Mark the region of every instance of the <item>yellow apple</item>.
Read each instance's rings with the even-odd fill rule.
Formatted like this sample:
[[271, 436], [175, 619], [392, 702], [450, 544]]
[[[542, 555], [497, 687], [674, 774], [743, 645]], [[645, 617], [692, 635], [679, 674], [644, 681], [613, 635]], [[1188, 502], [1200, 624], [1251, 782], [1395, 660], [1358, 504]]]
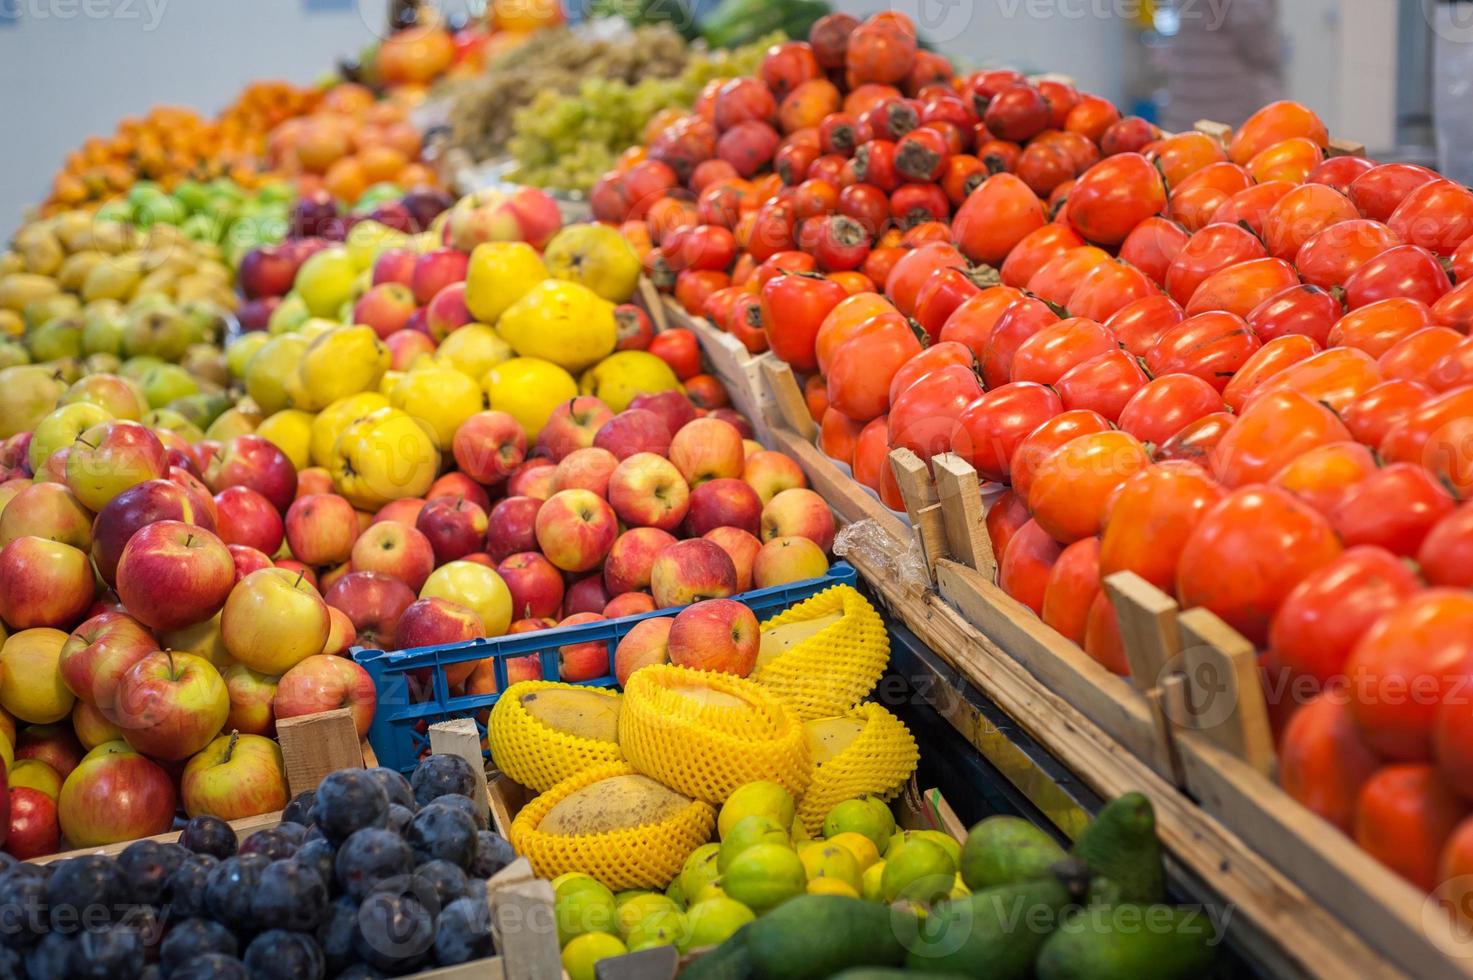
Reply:
[[333, 448], [339, 436], [350, 423], [373, 412], [390, 406], [388, 398], [376, 392], [364, 392], [335, 401], [318, 413], [312, 421], [310, 439], [310, 457], [313, 466], [326, 467], [331, 465]]
[[423, 496], [437, 477], [440, 459], [431, 435], [421, 423], [401, 410], [386, 407], [355, 421], [344, 430], [335, 443], [329, 468], [336, 490], [360, 510], [375, 510], [392, 500]]
[[416, 419], [427, 423], [435, 436], [438, 448], [444, 450], [450, 447], [456, 431], [465, 420], [483, 409], [484, 395], [477, 382], [454, 368], [432, 365], [406, 373], [395, 386], [390, 395], [391, 404]]
[[473, 611], [480, 617], [485, 636], [492, 637], [505, 634], [512, 620], [512, 597], [503, 579], [493, 568], [475, 562], [457, 560], [450, 562], [433, 571], [420, 591], [420, 598], [437, 597], [458, 603]]
[[206, 438], [220, 442], [226, 442], [238, 435], [252, 434], [261, 420], [261, 416], [253, 410], [249, 410], [243, 403], [225, 411], [212, 422], [205, 432]]
[[94, 404], [82, 402], [70, 404], [56, 409], [39, 421], [34, 430], [28, 449], [29, 462], [33, 473], [39, 470], [56, 450], [70, 446], [78, 436], [92, 426], [112, 420], [112, 416], [104, 409]]
[[62, 778], [52, 766], [38, 759], [21, 759], [9, 768], [8, 783], [10, 788], [26, 787], [40, 791], [55, 801], [60, 794]]
[[326, 604], [301, 573], [274, 567], [252, 572], [235, 585], [226, 601], [221, 617], [221, 631], [227, 651], [239, 662], [262, 674], [281, 674], [304, 658], [320, 652], [327, 638], [330, 622]]
[[225, 646], [221, 632], [221, 613], [216, 613], [213, 617], [182, 629], [162, 632], [158, 637], [162, 648], [198, 655], [209, 661], [222, 673], [234, 662]]
[[272, 339], [270, 334], [264, 331], [252, 331], [243, 334], [229, 344], [226, 350], [226, 361], [227, 369], [234, 378], [243, 379], [247, 366], [256, 353]]
[[630, 350], [617, 352], [585, 371], [580, 379], [580, 393], [597, 396], [616, 413], [624, 411], [637, 395], [680, 389], [680, 383], [675, 373], [664, 360], [645, 351]]
[[75, 697], [62, 680], [59, 668], [59, 656], [68, 634], [57, 629], [34, 628], [20, 631], [10, 636], [0, 648], [0, 706], [19, 720], [36, 724], [49, 724], [65, 718], [75, 702]]
[[358, 270], [348, 250], [342, 247], [331, 247], [316, 253], [303, 262], [295, 281], [295, 289], [313, 316], [327, 317], [335, 315], [343, 304], [350, 299]]

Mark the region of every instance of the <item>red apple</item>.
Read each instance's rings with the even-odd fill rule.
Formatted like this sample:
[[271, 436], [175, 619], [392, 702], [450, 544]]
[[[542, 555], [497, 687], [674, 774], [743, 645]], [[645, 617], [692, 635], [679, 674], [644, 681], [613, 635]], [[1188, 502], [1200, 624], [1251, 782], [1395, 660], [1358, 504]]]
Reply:
[[497, 571], [504, 581], [512, 596], [513, 615], [520, 618], [556, 617], [562, 606], [564, 595], [564, 585], [561, 573], [550, 561], [537, 552], [521, 552], [509, 556], [497, 565]]
[[756, 664], [760, 635], [759, 624], [753, 612], [743, 603], [728, 599], [714, 599], [693, 604], [676, 615], [668, 635], [668, 650], [671, 664], [701, 670], [712, 670], [747, 677]]
[[755, 431], [747, 418], [730, 407], [721, 407], [710, 411], [708, 417], [712, 419], [725, 422], [733, 426], [745, 441], [755, 438]]
[[105, 742], [123, 738], [122, 730], [96, 707], [80, 700], [74, 705], [71, 720], [75, 734], [85, 749], [89, 750]]
[[686, 605], [703, 599], [724, 598], [735, 594], [737, 584], [735, 567], [730, 557], [718, 544], [704, 539], [693, 539], [678, 542], [668, 547], [657, 556], [651, 574], [651, 589], [657, 605], [661, 608]]
[[[475, 611], [451, 600], [435, 596], [415, 600], [405, 609], [399, 620], [393, 642], [393, 649], [403, 650], [421, 647], [463, 643], [485, 636], [481, 620]], [[447, 677], [455, 668], [466, 667], [465, 674], [451, 678], [451, 683], [459, 683], [474, 665], [468, 664], [447, 667]]]
[[664, 420], [654, 413], [643, 409], [627, 409], [605, 422], [595, 435], [593, 445], [613, 453], [618, 459], [623, 460], [640, 453], [649, 453], [662, 456], [667, 454], [671, 445], [671, 434]]
[[348, 560], [359, 531], [358, 517], [351, 504], [344, 498], [335, 494], [319, 494], [301, 497], [292, 502], [286, 513], [285, 524], [286, 538], [294, 557], [308, 565], [318, 566], [339, 564]]
[[543, 504], [542, 500], [529, 497], [509, 496], [495, 504], [488, 515], [487, 540], [487, 553], [498, 562], [517, 552], [537, 550], [535, 529], [536, 517]]
[[320, 593], [319, 580], [315, 570], [294, 559], [285, 558], [276, 560], [274, 564], [276, 568], [291, 572], [294, 578], [300, 576], [305, 583]]
[[608, 499], [619, 518], [629, 525], [654, 527], [673, 532], [685, 519], [689, 510], [690, 490], [685, 480], [673, 463], [655, 453], [638, 453], [623, 460], [610, 476]]
[[95, 583], [91, 564], [86, 553], [72, 546], [37, 537], [20, 537], [0, 550], [0, 617], [12, 628], [20, 630], [36, 627], [70, 628], [84, 617], [95, 596]]
[[459, 470], [473, 480], [492, 486], [500, 484], [524, 461], [526, 454], [526, 438], [524, 430], [514, 417], [505, 412], [489, 410], [477, 413], [464, 421], [456, 431], [452, 443], [452, 451]]
[[737, 592], [745, 592], [751, 589], [753, 578], [753, 569], [756, 557], [763, 543], [752, 533], [736, 527], [716, 527], [702, 536], [707, 540], [712, 541], [721, 546], [732, 560], [737, 573]]
[[428, 501], [417, 517], [416, 528], [430, 541], [437, 565], [456, 560], [466, 555], [480, 551], [486, 543], [488, 520], [486, 513], [475, 503], [460, 497], [439, 497]]
[[[473, 671], [466, 680], [465, 692], [469, 695], [497, 694], [499, 689], [495, 677], [495, 658], [487, 658], [477, 662]], [[532, 655], [508, 659], [506, 663], [508, 686], [526, 680], [542, 680], [542, 673], [539, 657]], [[514, 624], [508, 632], [528, 632], [537, 629], [551, 628], [554, 624], [530, 620], [524, 620]], [[535, 624], [532, 628], [517, 629], [518, 624]]]
[[78, 499], [91, 510], [98, 511], [122, 491], [142, 482], [167, 476], [169, 464], [166, 450], [152, 431], [138, 422], [123, 420], [113, 420], [93, 426], [78, 435], [67, 458], [66, 483]]
[[366, 670], [350, 659], [319, 655], [306, 658], [280, 677], [274, 704], [276, 716], [278, 720], [347, 707], [353, 716], [360, 739], [366, 736], [375, 712], [377, 697], [373, 682]]
[[[96, 518], [93, 531], [92, 558], [99, 574], [108, 585], [115, 584], [117, 564], [127, 543], [140, 528], [161, 520], [174, 520], [212, 530], [216, 530], [216, 523], [209, 513], [202, 510], [193, 493], [171, 480], [150, 480], [125, 490], [106, 505]], [[268, 503], [266, 509], [272, 520], [280, 521]]]
[[277, 676], [258, 672], [240, 663], [234, 663], [225, 670], [223, 676], [229, 699], [229, 712], [223, 728], [227, 730], [262, 736], [273, 736], [275, 732], [275, 718], [273, 706], [278, 680]]
[[675, 619], [671, 617], [654, 617], [636, 623], [617, 645], [615, 653], [615, 677], [621, 687], [626, 685], [633, 672], [646, 665], [669, 663], [668, 639]]
[[412, 248], [391, 248], [380, 253], [373, 266], [372, 279], [374, 285], [393, 282], [408, 286], [411, 282], [418, 255]]
[[407, 526], [396, 521], [382, 521], [373, 524], [358, 537], [353, 546], [351, 554], [351, 571], [381, 572], [399, 579], [416, 594], [435, 567], [435, 555], [430, 540], [415, 527]]
[[394, 332], [383, 340], [390, 353], [390, 369], [397, 371], [409, 371], [420, 359], [432, 356], [436, 349], [436, 344], [425, 332], [409, 328]]
[[269, 674], [280, 674], [308, 655], [319, 654], [325, 646], [331, 626], [327, 605], [303, 575], [276, 566], [251, 573], [232, 589], [220, 618], [221, 639], [230, 656], [254, 670]]
[[[609, 671], [609, 654], [607, 642], [603, 639], [563, 645], [559, 649], [559, 679], [570, 683], [589, 680], [607, 675]], [[600, 614], [588, 612], [569, 615], [557, 624], [559, 628], [605, 621], [605, 617]]]
[[91, 514], [63, 483], [41, 482], [28, 485], [15, 494], [0, 512], [0, 548], [24, 535], [44, 538], [85, 550], [91, 547], [93, 540], [93, 520]]
[[243, 256], [237, 271], [237, 281], [243, 294], [250, 299], [284, 296], [293, 286], [298, 264], [293, 257], [277, 245], [263, 245], [252, 249]]
[[651, 595], [646, 592], [632, 591], [623, 593], [611, 599], [601, 612], [605, 617], [611, 619], [637, 615], [653, 611], [657, 608]]
[[158, 641], [137, 621], [124, 613], [104, 612], [85, 621], [68, 637], [60, 652], [58, 667], [63, 682], [79, 699], [100, 709], [110, 718], [114, 709], [116, 687], [122, 676], [137, 661], [159, 649]]
[[218, 493], [231, 486], [246, 486], [263, 494], [279, 512], [285, 512], [295, 497], [297, 477], [291, 462], [279, 448], [263, 437], [252, 434], [234, 436], [222, 446], [220, 451], [210, 462], [206, 472], [206, 481], [212, 491]]
[[426, 501], [444, 497], [459, 497], [475, 504], [485, 511], [489, 511], [491, 505], [490, 496], [485, 487], [463, 472], [450, 471], [434, 481], [425, 494]]
[[826, 574], [829, 566], [826, 556], [819, 546], [806, 537], [792, 536], [775, 538], [764, 543], [754, 562], [753, 576], [756, 587], [765, 588], [795, 582], [819, 578]]
[[14, 858], [25, 861], [55, 853], [59, 850], [61, 832], [58, 817], [57, 802], [40, 790], [27, 787], [11, 787], [8, 792], [8, 832], [4, 839], [4, 850]]
[[639, 527], [625, 532], [616, 539], [606, 559], [603, 572], [606, 588], [611, 595], [616, 596], [632, 591], [649, 589], [651, 574], [655, 559], [665, 548], [676, 542], [675, 537], [662, 529], [651, 527]]
[[465, 304], [465, 281], [455, 281], [448, 283], [438, 290], [425, 304], [425, 316], [426, 328], [430, 337], [437, 341], [443, 341], [451, 332], [475, 320]]
[[167, 520], [148, 525], [135, 533], [124, 549], [117, 568], [117, 592], [127, 608], [141, 623], [155, 630], [177, 630], [210, 618], [222, 607], [234, 584], [236, 566], [227, 548], [213, 533], [183, 522]]
[[373, 523], [381, 523], [387, 521], [393, 521], [410, 528], [415, 526], [420, 511], [427, 500], [420, 498], [402, 498], [390, 502], [381, 507], [374, 516]]
[[431, 251], [419, 256], [416, 260], [410, 282], [415, 301], [421, 305], [429, 304], [441, 290], [453, 283], [464, 281], [468, 265], [468, 255], [455, 249], [443, 248]]
[[507, 496], [528, 496], [545, 502], [554, 492], [554, 480], [555, 466], [550, 460], [538, 457], [526, 460], [512, 472], [508, 478], [506, 489]]
[[400, 616], [417, 597], [406, 584], [391, 576], [376, 572], [350, 572], [327, 589], [324, 598], [328, 605], [339, 609], [348, 615], [362, 645], [382, 649], [393, 642]]
[[607, 497], [610, 476], [619, 463], [619, 459], [605, 449], [593, 447], [576, 450], [565, 457], [557, 465], [554, 476], [554, 490], [582, 489], [590, 491], [601, 497]]
[[314, 493], [333, 493], [333, 485], [331, 475], [326, 468], [313, 466], [299, 471], [295, 499]]
[[576, 397], [555, 407], [538, 435], [537, 448], [554, 461], [558, 461], [576, 449], [593, 446], [596, 432], [615, 415], [600, 398], [585, 395]]
[[828, 505], [820, 495], [806, 488], [792, 488], [777, 493], [761, 510], [761, 537], [766, 542], [779, 537], [800, 536], [813, 540], [825, 554], [831, 550], [835, 532], [835, 522]]
[[693, 488], [706, 481], [721, 478], [740, 478], [745, 464], [745, 453], [742, 435], [733, 425], [714, 418], [701, 418], [688, 423], [675, 434], [670, 444], [669, 457]]
[[678, 390], [668, 390], [664, 392], [639, 394], [629, 402], [629, 409], [649, 411], [660, 417], [672, 435], [697, 417], [697, 409], [687, 396]]
[[224, 543], [247, 545], [268, 554], [274, 554], [281, 545], [284, 533], [282, 517], [270, 501], [256, 491], [244, 486], [233, 486], [225, 489], [214, 497], [218, 518], [216, 532]]
[[329, 633], [322, 650], [323, 654], [348, 656], [351, 649], [357, 643], [357, 634], [352, 622], [345, 613], [334, 607], [328, 607], [329, 619]]
[[180, 779], [181, 801], [187, 816], [211, 815], [228, 822], [281, 810], [288, 801], [288, 788], [280, 749], [270, 739], [255, 734], [231, 732], [215, 739], [186, 765]]
[[268, 555], [254, 548], [244, 545], [226, 545], [232, 556], [235, 568], [235, 581], [238, 582], [252, 572], [265, 568], [275, 567], [272, 560]]
[[564, 613], [568, 615], [579, 613], [600, 613], [612, 598], [608, 593], [601, 573], [595, 573], [571, 582], [565, 590]]
[[764, 449], [752, 453], [746, 457], [742, 477], [757, 493], [764, 506], [782, 490], [807, 487], [806, 476], [797, 462], [783, 453]]
[[244, 300], [236, 309], [236, 317], [243, 332], [259, 331], [266, 330], [272, 317], [280, 303], [282, 297], [270, 296]]
[[544, 503], [537, 516], [535, 525], [538, 545], [549, 561], [564, 571], [581, 572], [597, 568], [603, 561], [618, 534], [618, 520], [609, 503], [591, 491], [574, 489], [557, 492]]
[[36, 724], [28, 725], [18, 731], [15, 746], [15, 760], [34, 759], [45, 763], [64, 779], [76, 768], [86, 751], [77, 737], [71, 725], [65, 722], [48, 724]]
[[755, 490], [742, 480], [730, 478], [720, 478], [701, 483], [691, 491], [689, 511], [685, 523], [686, 533], [692, 536], [701, 536], [718, 527], [735, 527], [753, 534], [758, 532], [763, 511], [761, 502]]
[[212, 525], [218, 522], [218, 510], [209, 489], [200, 477], [193, 472], [180, 466], [171, 466], [168, 477], [169, 481], [176, 484], [186, 491], [197, 505], [196, 512], [209, 515]]
[[371, 287], [355, 304], [353, 312], [353, 322], [371, 327], [380, 339], [386, 339], [394, 333], [404, 328], [417, 307], [413, 293], [407, 285], [396, 282], [385, 282]]
[[155, 758], [170, 760], [184, 759], [203, 748], [217, 735], [229, 716], [230, 702], [225, 683], [212, 663], [199, 656], [165, 651], [153, 653], [134, 664], [121, 678], [116, 691], [115, 713], [126, 740], [137, 750]]

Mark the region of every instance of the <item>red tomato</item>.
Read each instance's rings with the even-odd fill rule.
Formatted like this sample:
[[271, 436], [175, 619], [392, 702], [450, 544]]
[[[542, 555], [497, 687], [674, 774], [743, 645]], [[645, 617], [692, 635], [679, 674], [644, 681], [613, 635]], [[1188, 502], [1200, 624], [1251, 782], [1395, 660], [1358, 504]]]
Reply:
[[1344, 284], [1357, 269], [1382, 253], [1403, 244], [1400, 236], [1382, 223], [1364, 219], [1355, 219], [1338, 222], [1322, 229], [1305, 240], [1294, 257], [1294, 263], [1302, 280], [1327, 289]]
[[1375, 546], [1352, 546], [1334, 560], [1306, 576], [1287, 596], [1270, 624], [1269, 642], [1281, 664], [1298, 676], [1312, 677], [1324, 685], [1344, 676], [1345, 664], [1356, 644], [1377, 619], [1422, 588], [1417, 577], [1397, 555]]
[[1189, 374], [1167, 374], [1150, 380], [1134, 394], [1121, 411], [1118, 422], [1120, 428], [1148, 444], [1160, 446], [1189, 424], [1212, 413], [1223, 411], [1223, 397], [1206, 381]]
[[1473, 587], [1473, 503], [1464, 504], [1440, 520], [1425, 537], [1417, 555], [1417, 561], [1424, 576], [1432, 585], [1466, 588]]
[[1473, 384], [1473, 339], [1464, 339], [1433, 364], [1426, 377], [1426, 381], [1431, 388], [1438, 391], [1446, 391]]
[[1199, 286], [1216, 272], [1250, 260], [1261, 258], [1267, 254], [1261, 241], [1252, 233], [1236, 225], [1212, 224], [1195, 233], [1187, 241], [1167, 268], [1164, 283], [1167, 292], [1178, 304], [1186, 304]]
[[1070, 369], [1054, 385], [1067, 410], [1086, 409], [1097, 412], [1111, 421], [1116, 421], [1131, 398], [1149, 381], [1150, 377], [1141, 367], [1138, 359], [1118, 348], [1098, 355]]
[[1379, 358], [1400, 340], [1421, 329], [1433, 325], [1430, 308], [1426, 304], [1414, 299], [1389, 298], [1366, 305], [1347, 313], [1339, 319], [1327, 338], [1328, 345], [1349, 347], [1363, 351], [1374, 358]]
[[778, 357], [792, 365], [795, 370], [806, 373], [818, 368], [815, 346], [820, 325], [831, 310], [848, 296], [842, 285], [822, 277], [796, 274], [779, 276], [768, 281], [761, 289], [762, 315], [767, 328], [769, 346]]
[[1401, 245], [1389, 249], [1368, 260], [1345, 280], [1345, 303], [1352, 310], [1386, 298], [1402, 298], [1415, 299], [1430, 305], [1451, 288], [1451, 283], [1436, 256], [1424, 249], [1413, 245]]
[[1432, 315], [1435, 322], [1455, 329], [1465, 334], [1473, 332], [1473, 278], [1460, 282], [1432, 304]]
[[1090, 606], [1101, 589], [1099, 557], [1100, 538], [1090, 537], [1074, 542], [1062, 551], [1050, 570], [1045, 586], [1040, 612], [1044, 623], [1075, 643], [1081, 645], [1085, 642], [1086, 625]]
[[1020, 443], [1037, 428], [1064, 410], [1059, 396], [1045, 385], [1027, 382], [1004, 384], [980, 395], [959, 414], [951, 436], [951, 451], [965, 459], [986, 479], [999, 482], [1008, 482], [1010, 460]]
[[1381, 381], [1380, 373], [1373, 358], [1356, 348], [1332, 347], [1291, 366], [1263, 383], [1250, 395], [1249, 404], [1272, 391], [1293, 390], [1327, 406], [1333, 411], [1340, 412], [1364, 392]]
[[897, 262], [885, 284], [885, 293], [905, 316], [913, 315], [920, 290], [935, 271], [946, 268], [963, 268], [967, 265], [966, 258], [949, 243], [932, 242], [913, 249]]
[[1215, 612], [1257, 646], [1266, 641], [1269, 623], [1289, 591], [1312, 572], [1336, 558], [1342, 549], [1326, 519], [1285, 491], [1261, 484], [1238, 488], [1209, 510], [1190, 534], [1182, 550], [1176, 576], [1178, 598], [1184, 608], [1202, 606]]
[[[952, 363], [932, 370], [892, 399], [889, 415], [890, 446], [908, 448], [926, 461], [938, 453], [952, 451], [954, 431], [960, 418], [968, 407], [983, 395], [982, 385], [970, 365]], [[938, 348], [933, 348], [913, 359], [903, 369]]]
[[1190, 237], [1182, 225], [1166, 217], [1152, 216], [1136, 226], [1121, 244], [1118, 255], [1119, 259], [1137, 268], [1158, 286], [1164, 286], [1167, 271]]
[[1422, 185], [1439, 179], [1439, 174], [1425, 167], [1404, 163], [1391, 163], [1377, 165], [1353, 181], [1347, 190], [1348, 195], [1365, 217], [1380, 222], [1385, 222], [1401, 202], [1414, 190]]
[[827, 456], [847, 465], [852, 465], [858, 438], [864, 426], [830, 406], [825, 412], [820, 424], [819, 447]]
[[997, 318], [987, 339], [985, 349], [979, 360], [984, 382], [989, 389], [1007, 384], [1011, 377], [1012, 362], [1017, 349], [1025, 340], [1048, 325], [1058, 322], [1060, 318], [1047, 302], [1035, 296], [1026, 295], [1008, 306]]
[[668, 364], [681, 381], [701, 373], [699, 342], [690, 330], [678, 328], [666, 330], [655, 335], [647, 349], [648, 353], [658, 356]]
[[1440, 702], [1464, 684], [1469, 657], [1473, 652], [1473, 595], [1459, 589], [1431, 588], [1414, 595], [1377, 619], [1356, 645], [1346, 664], [1352, 712], [1366, 742], [1381, 755], [1398, 760], [1421, 760], [1431, 757], [1432, 731]]
[[1095, 267], [1111, 260], [1109, 254], [1102, 249], [1092, 246], [1082, 246], [1059, 254], [1047, 262], [1029, 279], [1026, 289], [1041, 299], [1061, 307], [1071, 298], [1085, 274]]
[[1352, 833], [1356, 802], [1361, 789], [1379, 767], [1379, 760], [1359, 736], [1343, 694], [1337, 691], [1325, 691], [1317, 694], [1300, 708], [1286, 726], [1279, 747], [1279, 781], [1286, 794], [1306, 808], [1339, 828], [1347, 834]]
[[1226, 312], [1203, 312], [1185, 319], [1162, 335], [1145, 357], [1146, 367], [1154, 377], [1171, 372], [1197, 375], [1221, 392], [1231, 377], [1262, 344], [1241, 316]]
[[1341, 417], [1351, 434], [1358, 442], [1372, 447], [1379, 446], [1388, 431], [1432, 397], [1433, 390], [1418, 382], [1406, 380], [1390, 380], [1373, 386], [1362, 393], [1341, 411]]
[[1118, 349], [1113, 334], [1095, 320], [1082, 317], [1072, 317], [1049, 325], [1023, 341], [1014, 354], [1009, 379], [1014, 382], [1025, 381], [1052, 385], [1070, 369], [1099, 354]]
[[1055, 540], [1068, 543], [1099, 533], [1103, 521], [1106, 504], [1117, 488], [1132, 475], [1151, 464], [1145, 446], [1128, 433], [1113, 431], [1079, 436], [1065, 444], [1037, 465], [1027, 501], [1036, 521]]
[[1236, 422], [1237, 417], [1226, 411], [1212, 413], [1186, 425], [1156, 449], [1155, 457], [1158, 461], [1173, 460], [1183, 460], [1206, 465], [1212, 451]]
[[1357, 442], [1339, 441], [1317, 446], [1293, 458], [1274, 474], [1269, 482], [1293, 493], [1320, 513], [1329, 517], [1350, 489], [1378, 471], [1378, 460], [1369, 448]]
[[1282, 337], [1298, 335], [1307, 337], [1322, 346], [1342, 312], [1341, 305], [1334, 295], [1318, 286], [1305, 283], [1292, 286], [1262, 301], [1247, 314], [1246, 321], [1266, 343]]
[[1402, 556], [1413, 557], [1432, 526], [1454, 510], [1455, 503], [1448, 491], [1425, 469], [1413, 463], [1392, 463], [1347, 490], [1340, 503], [1329, 516], [1332, 524], [1346, 545], [1375, 545]]
[[1233, 488], [1266, 481], [1297, 456], [1317, 446], [1349, 440], [1349, 433], [1336, 415], [1322, 404], [1296, 391], [1272, 389], [1253, 400], [1242, 413], [1238, 421], [1214, 448], [1211, 459], [1211, 471], [1226, 485]]
[[1003, 492], [993, 503], [987, 512], [985, 522], [994, 557], [1000, 558], [1004, 553], [1007, 545], [1016, 531], [1031, 519], [1024, 503], [1015, 491], [1010, 489]]
[[1429, 892], [1437, 887], [1438, 858], [1459, 822], [1468, 814], [1468, 804], [1457, 796], [1430, 764], [1410, 763], [1382, 767], [1364, 783], [1357, 798], [1353, 830], [1354, 839], [1366, 852], [1424, 892]]
[[1321, 350], [1319, 344], [1309, 337], [1290, 334], [1268, 342], [1252, 355], [1234, 375], [1222, 392], [1222, 399], [1234, 412], [1240, 412], [1254, 388], [1290, 366], [1308, 358]]
[[1441, 256], [1451, 256], [1473, 233], [1473, 191], [1451, 180], [1437, 180], [1422, 184], [1414, 189], [1400, 202], [1386, 223], [1408, 243], [1421, 246]]
[[1087, 271], [1081, 279], [1065, 305], [1073, 316], [1103, 321], [1133, 301], [1158, 293], [1157, 288], [1141, 270], [1118, 260], [1099, 263]]
[[855, 336], [837, 348], [830, 362], [827, 374], [829, 400], [833, 407], [861, 424], [886, 413], [889, 408], [889, 389], [896, 372], [912, 357], [920, 352], [921, 345], [911, 324], [887, 321], [874, 330]]
[[1025, 502], [1031, 489], [1034, 473], [1039, 465], [1059, 448], [1078, 436], [1111, 431], [1111, 422], [1095, 412], [1084, 410], [1062, 412], [1042, 423], [1017, 445], [1008, 464], [1008, 475], [1014, 491]]
[[953, 240], [962, 253], [971, 260], [997, 266], [1004, 260], [1013, 247], [1031, 232], [1046, 224], [1043, 207], [1037, 196], [1022, 180], [1012, 174], [1000, 173], [986, 179], [966, 200], [957, 211], [952, 220]]
[[1428, 327], [1408, 335], [1388, 349], [1376, 362], [1383, 378], [1410, 380], [1421, 378], [1432, 379], [1435, 366], [1451, 351], [1467, 341], [1463, 334], [1446, 327]]
[[1066, 251], [1086, 244], [1069, 225], [1050, 223], [1031, 232], [1020, 241], [1008, 254], [1000, 269], [1000, 280], [1006, 285], [1020, 288], [1026, 286], [1032, 276], [1050, 260]]
[[1264, 149], [1284, 140], [1299, 137], [1307, 138], [1322, 148], [1328, 145], [1328, 132], [1324, 124], [1312, 110], [1296, 102], [1281, 100], [1266, 105], [1254, 112], [1235, 132], [1228, 146], [1229, 158], [1238, 163], [1245, 163]]
[[1144, 468], [1123, 482], [1107, 507], [1100, 544], [1099, 573], [1103, 578], [1120, 571], [1131, 571], [1162, 590], [1172, 591], [1180, 552], [1197, 522], [1225, 495], [1225, 491], [1201, 466], [1185, 461], [1167, 461]]
[[1236, 195], [1253, 187], [1252, 177], [1240, 166], [1229, 162], [1211, 163], [1188, 176], [1172, 189], [1170, 197], [1170, 217], [1183, 225], [1188, 232], [1194, 232], [1206, 226], [1216, 211]]
[[1118, 245], [1142, 221], [1166, 208], [1166, 191], [1161, 176], [1148, 159], [1138, 153], [1122, 153], [1102, 160], [1083, 173], [1069, 195], [1069, 222], [1086, 240], [1106, 245]]
[[1033, 610], [1037, 614], [1041, 614], [1050, 571], [1064, 547], [1047, 534], [1035, 520], [1030, 520], [1019, 528], [1010, 538], [999, 564], [998, 584], [1009, 596]]
[[1119, 344], [1133, 356], [1144, 357], [1161, 336], [1185, 317], [1179, 305], [1164, 293], [1144, 297], [1123, 307], [1105, 321], [1105, 326], [1114, 333]]
[[1235, 194], [1217, 208], [1208, 218], [1208, 223], [1244, 224], [1256, 235], [1263, 235], [1263, 222], [1268, 212], [1282, 198], [1298, 186], [1286, 181], [1270, 181], [1251, 186]]

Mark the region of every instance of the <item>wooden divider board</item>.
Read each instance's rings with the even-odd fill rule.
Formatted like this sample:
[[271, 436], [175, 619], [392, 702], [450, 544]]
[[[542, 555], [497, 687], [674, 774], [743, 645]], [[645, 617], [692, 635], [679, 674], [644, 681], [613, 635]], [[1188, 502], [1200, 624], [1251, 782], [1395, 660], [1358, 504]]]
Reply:
[[315, 789], [328, 774], [344, 768], [364, 768], [364, 758], [354, 719], [349, 709], [341, 708], [310, 715], [277, 720], [277, 740], [281, 748], [290, 797]]

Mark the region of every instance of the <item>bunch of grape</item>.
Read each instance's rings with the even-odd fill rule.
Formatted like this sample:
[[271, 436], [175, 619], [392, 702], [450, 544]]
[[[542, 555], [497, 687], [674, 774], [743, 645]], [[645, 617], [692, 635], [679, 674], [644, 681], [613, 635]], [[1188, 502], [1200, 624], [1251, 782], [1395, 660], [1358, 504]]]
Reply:
[[573, 96], [547, 89], [514, 115], [514, 133], [508, 145], [517, 165], [507, 177], [517, 182], [556, 189], [586, 191], [611, 168], [621, 151], [642, 141], [647, 122], [662, 109], [690, 107], [705, 84], [713, 79], [755, 74], [766, 48], [785, 38], [775, 34], [738, 49], [699, 53], [691, 57], [679, 78], [646, 79], [633, 84], [616, 79], [592, 78], [583, 81]]

